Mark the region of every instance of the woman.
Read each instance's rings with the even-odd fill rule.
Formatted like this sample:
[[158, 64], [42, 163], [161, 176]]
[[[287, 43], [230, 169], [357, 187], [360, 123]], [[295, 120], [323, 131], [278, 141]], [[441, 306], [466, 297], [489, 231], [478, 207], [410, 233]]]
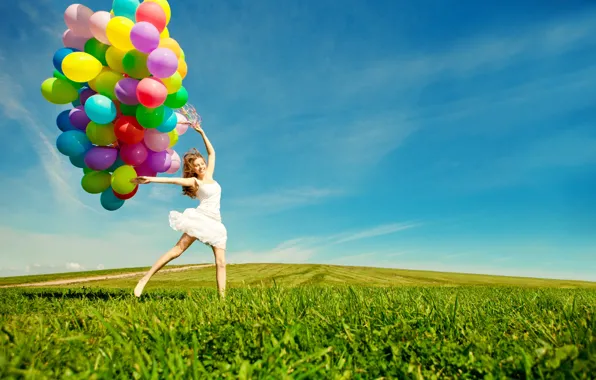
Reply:
[[141, 176], [132, 180], [133, 183], [141, 184], [156, 183], [173, 184], [182, 186], [183, 194], [191, 198], [200, 200], [200, 205], [196, 208], [190, 208], [181, 213], [172, 210], [169, 215], [169, 224], [174, 230], [184, 232], [177, 244], [161, 257], [157, 261], [145, 276], [138, 283], [134, 291], [135, 297], [140, 297], [146, 284], [155, 273], [172, 260], [178, 257], [190, 247], [193, 242], [197, 239], [207, 245], [211, 246], [215, 257], [217, 287], [221, 297], [225, 297], [226, 273], [225, 253], [227, 238], [227, 231], [221, 220], [220, 209], [221, 187], [213, 178], [215, 163], [215, 153], [212, 145], [199, 124], [193, 124], [192, 127], [202, 136], [208, 155], [207, 163], [199, 152], [194, 148], [185, 154], [183, 160], [183, 173], [182, 178], [150, 177]]

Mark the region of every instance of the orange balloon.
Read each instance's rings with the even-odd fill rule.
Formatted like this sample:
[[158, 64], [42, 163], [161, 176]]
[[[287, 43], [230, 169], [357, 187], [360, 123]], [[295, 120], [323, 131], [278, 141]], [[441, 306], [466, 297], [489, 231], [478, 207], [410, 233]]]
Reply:
[[188, 69], [187, 64], [184, 60], [180, 59], [177, 71], [183, 79], [186, 77]]
[[181, 55], [181, 48], [177, 41], [169, 37], [167, 38], [160, 39], [159, 48], [167, 48], [173, 51], [177, 58], [179, 59]]

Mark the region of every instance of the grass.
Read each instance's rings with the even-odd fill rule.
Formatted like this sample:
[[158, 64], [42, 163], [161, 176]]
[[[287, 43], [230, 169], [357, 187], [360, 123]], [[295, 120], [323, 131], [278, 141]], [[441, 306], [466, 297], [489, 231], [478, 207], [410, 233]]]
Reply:
[[75, 378], [79, 379], [180, 378], [289, 378], [306, 379], [319, 378], [344, 379], [359, 378], [566, 379], [570, 378], [589, 379], [596, 370], [596, 290], [587, 288], [590, 283], [551, 282], [549, 287], [540, 287], [541, 280], [526, 279], [517, 286], [511, 286], [512, 278], [472, 276], [427, 272], [379, 270], [322, 266], [230, 265], [229, 274], [232, 286], [225, 301], [218, 301], [214, 287], [214, 268], [158, 275], [144, 298], [138, 300], [129, 295], [135, 280], [100, 281], [73, 288], [1, 289], [0, 295], [0, 378]]

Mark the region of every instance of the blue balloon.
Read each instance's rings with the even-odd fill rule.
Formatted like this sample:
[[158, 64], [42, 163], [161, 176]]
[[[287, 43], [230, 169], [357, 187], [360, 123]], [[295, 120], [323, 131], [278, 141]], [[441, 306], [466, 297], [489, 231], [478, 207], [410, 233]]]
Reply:
[[112, 7], [115, 16], [122, 16], [130, 19], [136, 22], [135, 14], [137, 9], [140, 4], [139, 0], [114, 0]]
[[70, 122], [69, 114], [71, 110], [66, 110], [64, 111], [63, 111], [57, 116], [56, 123], [59, 129], [63, 132], [64, 132], [77, 129]]
[[92, 143], [89, 140], [85, 133], [79, 130], [72, 130], [61, 133], [58, 137], [56, 144], [58, 151], [63, 154], [70, 157], [83, 155], [92, 147]]
[[80, 99], [75, 99], [72, 103], [73, 107], [77, 107], [77, 106], [81, 105]]
[[111, 187], [101, 193], [100, 198], [100, 202], [103, 208], [109, 211], [114, 211], [120, 208], [124, 205], [125, 201], [117, 198], [113, 192]]
[[63, 71], [62, 70], [62, 62], [66, 56], [70, 54], [71, 53], [80, 51], [77, 49], [69, 48], [65, 47], [65, 48], [58, 49], [54, 54], [53, 59], [53, 64], [56, 70], [60, 73], [64, 75]]
[[78, 168], [80, 168], [82, 169], [87, 167], [84, 160], [86, 153], [84, 153], [84, 154], [76, 156], [70, 156], [69, 158], [72, 165]]
[[123, 165], [125, 165], [125, 163], [120, 157], [120, 155], [118, 155], [118, 157], [114, 163], [110, 168], [106, 169], [108, 172], [112, 172], [116, 170], [118, 168]]
[[99, 94], [95, 94], [87, 99], [84, 108], [85, 112], [89, 118], [91, 120], [98, 124], [108, 124], [112, 122], [116, 117], [117, 113], [117, 109], [114, 103], [108, 97]]
[[164, 106], [164, 121], [161, 125], [156, 128], [159, 132], [166, 133], [170, 132], [171, 131], [176, 127], [178, 120], [174, 112], [171, 108]]

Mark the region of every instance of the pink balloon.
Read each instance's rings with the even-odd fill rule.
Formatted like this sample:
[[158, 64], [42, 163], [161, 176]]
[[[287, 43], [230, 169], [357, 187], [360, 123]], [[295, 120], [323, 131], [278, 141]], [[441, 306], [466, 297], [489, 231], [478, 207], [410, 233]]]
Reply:
[[95, 38], [102, 43], [110, 45], [110, 43], [106, 35], [107, 24], [111, 20], [112, 16], [109, 12], [103, 11], [98, 11], [91, 16], [89, 20], [89, 27], [90, 31]]
[[188, 120], [185, 116], [181, 114], [176, 112], [177, 122], [177, 124], [175, 128], [179, 136], [183, 135], [188, 129], [189, 125], [187, 124], [181, 124], [187, 122], [188, 122]]
[[144, 144], [140, 143], [134, 144], [123, 144], [120, 148], [120, 156], [125, 163], [129, 165], [136, 166], [141, 165], [147, 159], [148, 153], [147, 149]]
[[181, 159], [179, 155], [175, 150], [171, 149], [167, 149], [168, 154], [171, 156], [171, 164], [170, 168], [165, 172], [169, 174], [173, 174], [175, 173], [180, 169], [181, 163]]
[[73, 31], [76, 35], [89, 38], [93, 37], [89, 27], [89, 21], [94, 12], [91, 9], [81, 4], [71, 4], [66, 10], [64, 14], [64, 20], [69, 29]]
[[160, 152], [164, 151], [168, 148], [170, 141], [169, 135], [165, 133], [160, 132], [155, 129], [146, 129], [144, 136], [144, 140], [145, 146], [154, 152]]
[[73, 48], [81, 51], [85, 51], [84, 50], [85, 43], [90, 39], [88, 37], [84, 37], [76, 35], [72, 30], [68, 29], [64, 32], [62, 40], [65, 47]]
[[144, 162], [144, 163], [138, 166], [135, 166], [134, 168], [138, 176], [146, 176], [153, 177], [157, 176], [157, 172], [150, 168], [147, 161]]

